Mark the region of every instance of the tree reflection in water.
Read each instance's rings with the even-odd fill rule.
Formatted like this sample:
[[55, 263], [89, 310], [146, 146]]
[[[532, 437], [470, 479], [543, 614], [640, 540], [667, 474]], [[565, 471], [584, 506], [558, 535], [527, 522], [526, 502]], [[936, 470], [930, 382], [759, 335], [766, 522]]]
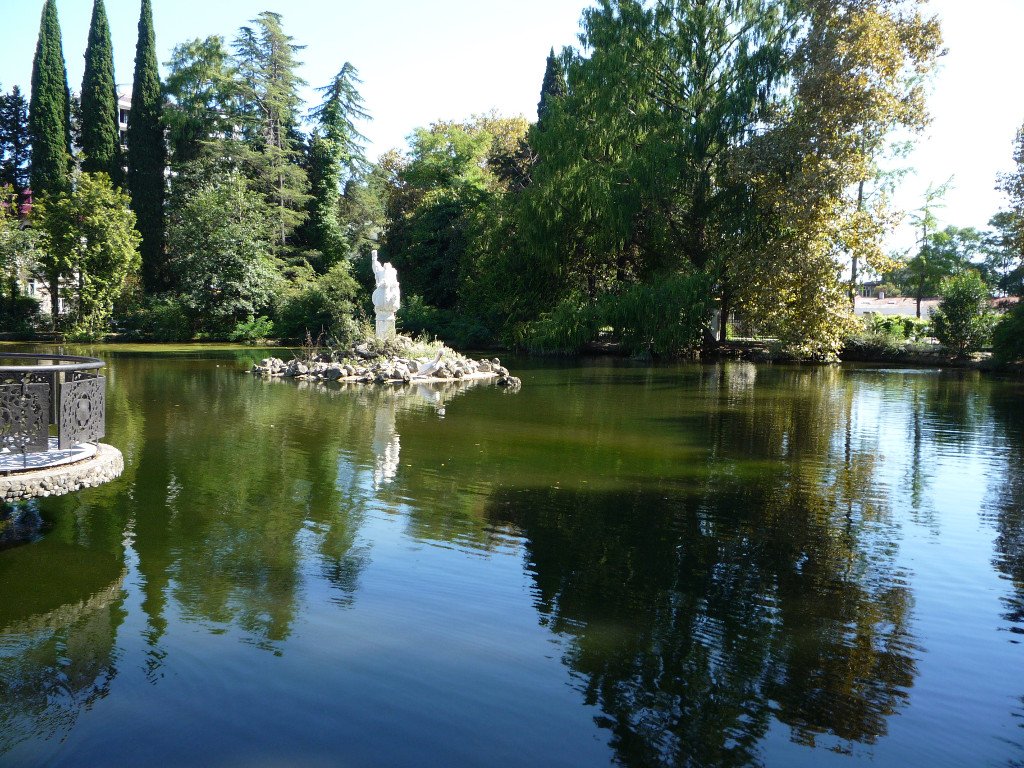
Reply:
[[[73, 500], [60, 504], [75, 514], [52, 516], [48, 508], [41, 511], [49, 528], [45, 537], [34, 544], [9, 550], [0, 559], [0, 577], [4, 598], [0, 603], [0, 757], [27, 739], [63, 739], [70, 733], [81, 712], [106, 695], [117, 672], [115, 646], [117, 631], [124, 619], [122, 583], [125, 575], [117, 521], [88, 509], [75, 509]], [[31, 514], [41, 513], [33, 503]]]
[[[694, 477], [651, 488], [638, 484], [632, 492], [532, 489], [501, 491], [490, 500], [491, 519], [516, 524], [526, 539], [527, 556], [539, 593], [537, 605], [545, 624], [572, 639], [564, 661], [579, 675], [587, 702], [601, 707], [620, 760], [629, 765], [744, 765], [755, 761], [773, 718], [789, 726], [794, 741], [845, 750], [857, 743], [872, 743], [887, 732], [887, 720], [905, 704], [916, 674], [910, 622], [912, 602], [905, 575], [895, 566], [894, 531], [885, 504], [872, 493], [874, 446], [849, 440], [851, 389], [819, 380], [836, 375], [828, 371], [794, 374], [789, 398], [758, 394], [753, 369], [733, 366], [707, 372], [705, 382], [718, 406], [696, 415], [709, 439], [706, 469]], [[754, 477], [743, 468], [750, 460], [764, 462]]]

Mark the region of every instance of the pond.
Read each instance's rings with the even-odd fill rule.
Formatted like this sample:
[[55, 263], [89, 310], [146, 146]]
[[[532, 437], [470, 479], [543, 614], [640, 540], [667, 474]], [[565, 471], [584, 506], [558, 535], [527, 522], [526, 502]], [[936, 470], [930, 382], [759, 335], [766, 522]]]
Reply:
[[515, 360], [524, 388], [513, 395], [488, 385], [459, 390], [325, 388], [256, 379], [242, 373], [260, 351], [198, 348], [155, 352], [96, 347], [82, 350], [108, 360], [108, 441], [125, 453], [125, 475], [108, 486], [10, 509], [0, 527], [0, 765], [657, 766], [661, 765], [882, 766], [1011, 766], [1024, 762], [1024, 385], [966, 373], [731, 364], [649, 367], [616, 360], [573, 365]]

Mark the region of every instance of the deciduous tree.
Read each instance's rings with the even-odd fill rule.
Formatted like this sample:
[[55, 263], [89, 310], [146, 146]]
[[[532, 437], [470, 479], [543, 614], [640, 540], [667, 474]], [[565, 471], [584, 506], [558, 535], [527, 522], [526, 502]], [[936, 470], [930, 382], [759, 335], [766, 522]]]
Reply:
[[106, 331], [115, 301], [121, 293], [129, 275], [137, 271], [140, 265], [139, 247], [140, 239], [127, 194], [114, 188], [106, 174], [82, 173], [76, 176], [74, 189], [64, 194], [49, 196], [37, 210], [45, 238], [43, 250], [48, 272], [67, 282], [72, 316], [70, 332], [73, 336], [91, 339], [100, 338]]

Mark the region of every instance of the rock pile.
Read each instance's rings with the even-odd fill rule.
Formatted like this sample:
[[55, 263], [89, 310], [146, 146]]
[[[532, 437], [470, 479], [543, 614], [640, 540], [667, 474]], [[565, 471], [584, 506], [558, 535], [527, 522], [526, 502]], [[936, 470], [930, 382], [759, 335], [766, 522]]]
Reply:
[[347, 351], [345, 355], [321, 354], [302, 360], [295, 358], [288, 362], [274, 357], [264, 359], [252, 368], [252, 374], [264, 376], [291, 378], [296, 380], [377, 384], [495, 379], [497, 385], [511, 389], [519, 389], [522, 380], [511, 375], [498, 358], [473, 360], [448, 349], [442, 349], [433, 360], [425, 356], [414, 357], [376, 352], [368, 344], [360, 344]]

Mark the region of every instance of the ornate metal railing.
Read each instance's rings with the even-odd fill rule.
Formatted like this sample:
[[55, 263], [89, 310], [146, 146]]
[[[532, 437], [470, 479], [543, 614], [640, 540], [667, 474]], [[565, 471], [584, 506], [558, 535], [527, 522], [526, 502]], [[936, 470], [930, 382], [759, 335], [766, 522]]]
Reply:
[[97, 358], [60, 355], [9, 353], [0, 353], [0, 449], [21, 454], [46, 452], [51, 450], [51, 425], [56, 427], [57, 450], [67, 450], [81, 444], [97, 442], [105, 435], [105, 378], [96, 372], [106, 364]]

